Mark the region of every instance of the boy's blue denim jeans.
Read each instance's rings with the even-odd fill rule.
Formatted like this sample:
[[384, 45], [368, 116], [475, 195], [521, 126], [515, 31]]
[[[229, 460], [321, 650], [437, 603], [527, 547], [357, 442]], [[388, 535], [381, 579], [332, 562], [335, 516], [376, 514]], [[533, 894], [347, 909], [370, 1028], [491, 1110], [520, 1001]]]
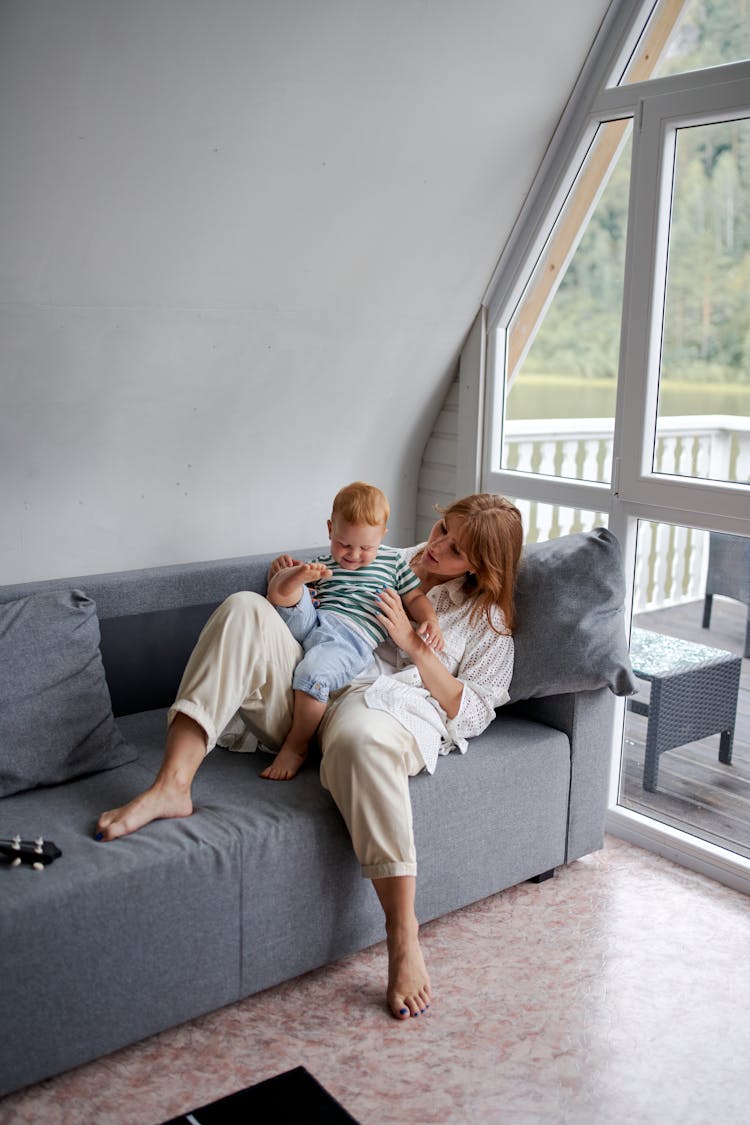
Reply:
[[305, 654], [293, 673], [292, 687], [322, 702], [327, 702], [330, 693], [348, 685], [371, 663], [374, 646], [337, 614], [316, 610], [309, 592], [305, 587], [301, 601], [294, 607], [276, 607], [294, 637], [303, 647]]

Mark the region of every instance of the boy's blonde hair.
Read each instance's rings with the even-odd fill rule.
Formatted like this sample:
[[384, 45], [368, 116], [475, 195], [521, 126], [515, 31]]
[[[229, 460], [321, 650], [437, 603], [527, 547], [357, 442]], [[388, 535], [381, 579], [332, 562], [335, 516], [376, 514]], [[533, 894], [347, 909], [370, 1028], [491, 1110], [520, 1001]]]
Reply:
[[385, 495], [379, 488], [361, 481], [355, 481], [339, 490], [333, 501], [332, 517], [338, 516], [349, 524], [386, 527], [390, 512], [389, 504]]

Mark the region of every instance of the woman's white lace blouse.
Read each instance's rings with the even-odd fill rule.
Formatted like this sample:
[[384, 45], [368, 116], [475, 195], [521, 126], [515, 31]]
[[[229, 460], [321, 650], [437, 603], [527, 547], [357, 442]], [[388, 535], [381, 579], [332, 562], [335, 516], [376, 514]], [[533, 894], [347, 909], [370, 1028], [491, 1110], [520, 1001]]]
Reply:
[[[484, 613], [480, 613], [472, 624], [469, 620], [473, 603], [463, 594], [463, 576], [432, 588], [427, 594], [435, 609], [445, 641], [445, 647], [439, 658], [451, 674], [462, 682], [463, 690], [460, 709], [452, 720], [423, 686], [418, 670], [392, 644], [381, 646], [376, 652], [376, 661], [371, 670], [373, 681], [364, 693], [368, 706], [388, 712], [415, 736], [428, 772], [434, 772], [439, 754], [448, 754], [454, 747], [465, 753], [468, 739], [481, 733], [494, 717], [495, 709], [508, 701], [508, 694], [513, 668], [513, 637], [494, 632], [487, 623]], [[504, 619], [501, 609], [493, 607], [492, 621], [496, 629], [504, 629]], [[403, 551], [408, 562], [422, 545]]]

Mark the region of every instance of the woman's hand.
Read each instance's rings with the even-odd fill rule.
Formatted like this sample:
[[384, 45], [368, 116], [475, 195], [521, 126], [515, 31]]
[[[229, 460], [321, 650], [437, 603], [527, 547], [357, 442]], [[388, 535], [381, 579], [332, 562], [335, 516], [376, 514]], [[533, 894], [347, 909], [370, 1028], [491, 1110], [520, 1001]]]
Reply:
[[380, 624], [384, 627], [395, 644], [406, 653], [414, 650], [415, 640], [422, 644], [416, 636], [411, 623], [403, 607], [401, 599], [393, 588], [384, 588], [376, 597], [376, 604], [380, 611], [377, 615]]
[[424, 687], [439, 704], [450, 718], [455, 718], [460, 709], [463, 692], [463, 684], [447, 670], [431, 647], [415, 632], [398, 595], [393, 589], [387, 588], [380, 592], [378, 600], [380, 611], [378, 619], [394, 642], [416, 665]]
[[441, 652], [445, 646], [441, 629], [436, 619], [424, 622], [415, 629], [407, 614], [400, 597], [392, 587], [388, 586], [381, 590], [377, 599], [380, 609], [378, 619], [392, 641], [403, 651], [414, 660], [426, 649], [432, 649], [436, 652]]
[[401, 597], [391, 588], [386, 588], [380, 592], [381, 623], [387, 630], [392, 640], [405, 652], [413, 657], [421, 646], [412, 644], [415, 637], [437, 653], [442, 652], [446, 644], [436, 616], [431, 616], [429, 620], [421, 622], [415, 629], [405, 610]]

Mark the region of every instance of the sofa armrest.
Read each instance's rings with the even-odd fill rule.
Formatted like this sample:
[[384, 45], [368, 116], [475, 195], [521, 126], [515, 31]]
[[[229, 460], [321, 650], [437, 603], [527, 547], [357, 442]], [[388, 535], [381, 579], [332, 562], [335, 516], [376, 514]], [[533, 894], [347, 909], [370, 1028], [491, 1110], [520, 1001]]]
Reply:
[[510, 712], [547, 724], [568, 734], [571, 750], [571, 769], [566, 846], [566, 863], [603, 847], [605, 818], [608, 804], [611, 750], [611, 734], [615, 700], [608, 688], [593, 691], [564, 694], [520, 701], [507, 707]]

